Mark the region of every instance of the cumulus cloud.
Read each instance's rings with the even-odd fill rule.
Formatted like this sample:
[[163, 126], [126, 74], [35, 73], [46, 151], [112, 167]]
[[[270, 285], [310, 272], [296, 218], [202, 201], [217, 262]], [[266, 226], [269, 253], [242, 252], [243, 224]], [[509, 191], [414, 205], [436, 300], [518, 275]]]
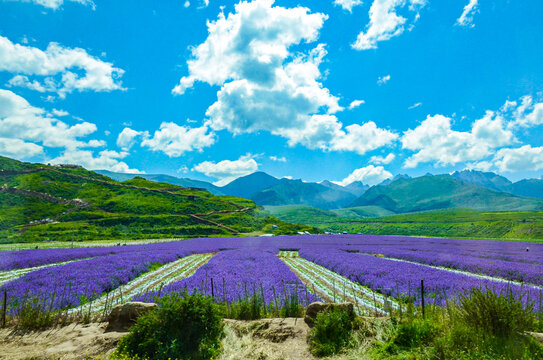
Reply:
[[235, 11], [227, 15], [220, 14], [216, 21], [208, 23], [208, 37], [203, 43], [193, 48], [192, 57], [187, 63], [189, 74], [181, 79], [178, 85], [172, 90], [174, 94], [182, 94], [199, 82], [203, 82], [221, 87], [217, 94], [217, 101], [206, 110], [207, 121], [204, 125], [215, 131], [226, 130], [234, 134], [267, 131], [287, 139], [290, 146], [301, 144], [313, 149], [334, 150], [360, 149], [368, 146], [340, 145], [341, 140], [358, 127], [345, 129], [334, 114], [344, 109], [338, 103], [339, 99], [322, 85], [319, 67], [327, 53], [324, 44], [319, 44], [309, 51], [292, 53], [290, 47], [303, 43], [311, 43], [317, 40], [321, 28], [327, 16], [320, 13], [311, 13], [305, 7], [286, 8], [273, 5], [274, 0], [257, 0], [252, 2], [243, 1], [235, 6]]
[[0, 155], [22, 159], [29, 158], [39, 155], [43, 154], [43, 147], [31, 142], [26, 142], [20, 139], [16, 139], [6, 138], [0, 137]]
[[244, 156], [242, 156], [237, 160], [223, 160], [217, 163], [210, 161], [206, 161], [194, 166], [192, 170], [205, 174], [207, 176], [218, 179], [220, 179], [214, 183], [215, 186], [224, 186], [238, 177], [250, 174], [258, 170], [258, 164], [250, 153]]
[[391, 76], [389, 75], [385, 75], [387, 76], [382, 76], [378, 78], [377, 83], [379, 85], [383, 85], [387, 83], [390, 80]]
[[363, 100], [353, 100], [350, 104], [348, 108], [351, 110], [360, 106], [361, 105], [365, 103], [365, 101]]
[[[43, 6], [50, 9], [56, 10], [60, 8], [64, 3], [64, 0], [8, 0], [8, 1], [31, 2], [35, 4]], [[95, 9], [95, 5], [93, 1], [91, 0], [65, 0], [72, 2], [81, 4], [86, 6], [90, 6], [93, 10]]]
[[371, 186], [379, 183], [383, 181], [392, 177], [392, 174], [386, 170], [385, 170], [383, 166], [378, 166], [368, 165], [368, 166], [354, 170], [351, 174], [341, 181], [335, 183], [342, 186], [346, 186], [356, 181], [360, 181]]
[[125, 151], [128, 151], [135, 143], [138, 137], [144, 136], [148, 133], [134, 130], [130, 128], [126, 127], [119, 134], [116, 142], [117, 146], [121, 148]]
[[398, 135], [389, 130], [378, 128], [374, 122], [368, 122], [361, 125], [357, 124], [353, 124], [345, 127], [332, 115], [313, 115], [306, 124], [306, 127], [300, 131], [298, 129], [288, 130], [286, 135], [290, 146], [300, 144], [310, 149], [319, 149], [327, 151], [348, 151], [355, 152], [361, 155], [391, 143], [398, 138]]
[[494, 162], [498, 169], [503, 172], [532, 171], [543, 169], [543, 147], [533, 147], [530, 145], [526, 145], [519, 148], [505, 148], [501, 149], [496, 153]]
[[125, 71], [88, 54], [84, 49], [76, 48], [67, 48], [53, 42], [48, 45], [45, 51], [34, 47], [12, 43], [8, 38], [0, 36], [0, 71], [5, 71], [17, 74], [6, 85], [24, 87], [41, 92], [56, 92], [61, 98], [74, 91], [101, 91], [124, 90], [120, 79]]
[[99, 152], [98, 156], [95, 157], [92, 151], [86, 150], [77, 149], [73, 150], [66, 150], [59, 156], [49, 161], [53, 164], [77, 164], [91, 170], [99, 170], [104, 169], [115, 172], [128, 173], [144, 173], [139, 170], [130, 168], [126, 163], [119, 161], [129, 155], [127, 152], [119, 152], [108, 150], [104, 150]]
[[415, 12], [415, 22], [419, 16], [419, 10], [426, 5], [426, 0], [374, 0], [370, 8], [369, 13], [370, 21], [366, 28], [366, 32], [363, 31], [359, 33], [355, 43], [352, 44], [352, 47], [357, 50], [365, 50], [377, 48], [377, 43], [381, 41], [385, 41], [401, 34], [404, 32], [407, 19], [397, 14], [397, 10], [402, 8], [409, 4], [408, 8], [411, 12]]
[[[208, 127], [204, 126], [196, 128], [192, 128], [184, 126], [180, 126], [172, 122], [163, 122], [160, 126], [159, 130], [155, 131], [154, 135], [151, 138], [147, 133], [143, 133], [144, 137], [141, 143], [141, 146], [147, 147], [154, 151], [160, 151], [171, 157], [178, 157], [187, 152], [196, 150], [201, 151], [206, 147], [211, 146], [215, 141], [215, 137], [214, 133], [208, 131]], [[127, 130], [126, 136], [121, 139], [121, 144], [129, 143], [134, 140], [134, 137], [141, 133], [136, 134]]]
[[352, 8], [359, 5], [362, 5], [362, 1], [360, 0], [334, 0], [334, 5], [339, 6], [340, 6], [345, 10], [352, 12]]
[[392, 162], [395, 158], [396, 157], [395, 154], [391, 153], [386, 156], [387, 157], [377, 156], [372, 156], [369, 161], [375, 164], [388, 164]]
[[47, 157], [46, 149], [61, 149], [62, 155], [51, 160], [52, 163], [75, 163], [91, 169], [105, 169], [114, 171], [137, 172], [137, 169], [132, 169], [125, 163], [119, 160], [127, 156], [126, 152], [119, 153], [107, 150], [102, 150], [96, 158], [89, 148], [98, 148], [106, 145], [104, 141], [96, 139], [82, 140], [91, 134], [95, 133], [97, 129], [96, 125], [88, 122], [80, 122], [74, 125], [70, 125], [53, 117], [55, 113], [65, 116], [69, 115], [66, 111], [54, 110], [50, 113], [43, 109], [32, 106], [25, 99], [9, 90], [0, 89], [0, 154], [20, 159], [25, 159], [37, 156]]
[[501, 108], [505, 110], [504, 111], [513, 113], [513, 119], [509, 125], [511, 128], [518, 127], [529, 127], [541, 125], [543, 124], [543, 102], [534, 103], [533, 97], [528, 95], [523, 97], [522, 97], [520, 105], [517, 105], [517, 101], [513, 102], [507, 101], [505, 105]]
[[516, 141], [512, 132], [507, 129], [503, 118], [488, 110], [484, 117], [474, 122], [471, 131], [460, 132], [451, 129], [451, 119], [442, 115], [428, 116], [418, 127], [405, 131], [401, 139], [403, 149], [415, 151], [404, 163], [404, 167], [409, 168], [415, 167], [420, 163], [433, 162], [437, 165], [454, 165], [461, 162], [481, 160], [491, 154], [494, 149], [509, 145]]
[[465, 26], [474, 27], [473, 21], [473, 17], [478, 10], [478, 0], [469, 0], [469, 3], [465, 6], [461, 15], [458, 19], [457, 18], [456, 24], [460, 26]]
[[8, 90], [0, 89], [0, 138], [15, 139], [37, 143], [47, 147], [60, 148], [68, 148], [72, 149], [82, 147], [87, 147], [102, 146], [101, 142], [94, 141], [85, 142], [79, 139], [94, 133], [97, 129], [96, 125], [88, 122], [81, 122], [71, 126], [59, 120], [52, 117], [43, 109], [32, 106], [23, 98]]

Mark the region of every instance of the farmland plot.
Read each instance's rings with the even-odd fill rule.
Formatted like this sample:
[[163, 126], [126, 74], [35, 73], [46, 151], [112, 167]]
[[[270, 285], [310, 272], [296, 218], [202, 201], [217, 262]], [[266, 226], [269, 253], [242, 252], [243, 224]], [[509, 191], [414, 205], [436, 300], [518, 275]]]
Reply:
[[318, 265], [300, 257], [296, 251], [281, 251], [278, 256], [284, 262], [289, 266], [304, 283], [308, 287], [328, 302], [351, 302], [355, 304], [355, 310], [360, 314], [364, 314], [368, 315], [372, 313], [386, 314], [388, 307], [397, 307], [396, 303], [390, 299], [342, 276], [322, 266]]
[[157, 291], [173, 282], [178, 281], [193, 274], [200, 267], [209, 261], [215, 254], [209, 253], [205, 254], [194, 254], [165, 265], [154, 271], [150, 271], [98, 298], [78, 308], [73, 309], [73, 312], [80, 311], [84, 313], [92, 313], [103, 312], [118, 304], [126, 302], [138, 295], [151, 291]]

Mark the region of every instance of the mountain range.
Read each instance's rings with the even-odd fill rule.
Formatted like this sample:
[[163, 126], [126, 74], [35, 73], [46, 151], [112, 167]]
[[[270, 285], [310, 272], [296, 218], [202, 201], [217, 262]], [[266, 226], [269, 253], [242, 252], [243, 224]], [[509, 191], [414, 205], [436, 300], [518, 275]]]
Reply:
[[[219, 187], [207, 182], [164, 175], [137, 175], [153, 181], [167, 182], [181, 186], [206, 189], [216, 195], [224, 195], [237, 196], [253, 200], [259, 205], [268, 206], [301, 205], [328, 210], [333, 210], [342, 216], [353, 217], [381, 216], [385, 214], [394, 214], [438, 209], [463, 208], [492, 211], [515, 210], [537, 210], [542, 209], [541, 205], [543, 196], [543, 179], [526, 179], [514, 183], [504, 177], [494, 173], [471, 170], [465, 170], [449, 174], [435, 175], [429, 174], [414, 178], [404, 174], [399, 174], [372, 187], [357, 181], [345, 186], [326, 180], [319, 183], [281, 178], [277, 178], [263, 172], [256, 172], [236, 179], [223, 187]], [[103, 171], [97, 172], [120, 181], [136, 176], [132, 174], [122, 174]]]

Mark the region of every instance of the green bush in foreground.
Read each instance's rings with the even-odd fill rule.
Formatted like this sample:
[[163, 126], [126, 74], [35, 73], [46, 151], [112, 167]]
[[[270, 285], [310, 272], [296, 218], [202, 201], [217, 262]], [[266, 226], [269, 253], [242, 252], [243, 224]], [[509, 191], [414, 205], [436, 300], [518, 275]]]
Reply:
[[532, 303], [524, 304], [509, 291], [498, 294], [488, 289], [473, 288], [469, 293], [460, 296], [457, 303], [450, 303], [447, 309], [430, 306], [426, 308], [426, 315], [424, 319], [420, 308], [408, 307], [408, 311], [400, 319], [394, 313], [391, 320], [395, 324], [393, 333], [379, 346], [375, 349], [375, 355], [380, 358], [393, 359], [433, 359], [440, 360], [453, 359], [466, 360], [515, 359], [522, 360], [543, 359], [543, 347], [527, 332], [536, 331], [540, 326]]
[[317, 315], [314, 326], [309, 335], [310, 350], [312, 354], [319, 357], [324, 356], [329, 356], [337, 353], [349, 344], [353, 327], [353, 320], [352, 315], [345, 311], [337, 309], [322, 312]]
[[450, 330], [440, 339], [436, 343], [436, 353], [441, 358], [448, 358], [453, 355], [458, 354], [467, 359], [485, 358], [528, 359], [543, 359], [543, 347], [536, 342], [527, 332], [536, 330], [538, 326], [537, 318], [532, 304], [525, 305], [509, 291], [503, 294], [497, 294], [489, 289], [483, 290], [474, 288], [470, 294], [460, 296], [459, 304], [451, 309], [450, 318]]
[[184, 293], [167, 295], [160, 300], [158, 309], [138, 319], [137, 323], [131, 328], [129, 334], [121, 340], [118, 349], [118, 353], [133, 356], [158, 360], [175, 359], [210, 359], [216, 357], [220, 352], [220, 340], [223, 335], [222, 319], [218, 307], [211, 298], [195, 293], [191, 295]]

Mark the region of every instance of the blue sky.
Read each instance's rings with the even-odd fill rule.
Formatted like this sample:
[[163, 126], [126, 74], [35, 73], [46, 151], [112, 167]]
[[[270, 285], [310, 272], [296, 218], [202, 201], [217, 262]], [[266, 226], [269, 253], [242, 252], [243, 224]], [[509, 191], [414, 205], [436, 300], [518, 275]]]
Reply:
[[259, 0], [242, 2], [202, 1], [0, 0], [0, 154], [23, 160], [53, 163], [77, 163], [91, 169], [106, 169], [122, 172], [163, 173], [212, 181], [219, 184], [260, 169], [278, 177], [302, 178], [309, 181], [332, 180], [345, 184], [357, 180], [373, 185], [394, 174], [405, 173], [413, 176], [472, 168], [498, 172], [514, 180], [543, 175], [543, 26], [541, 1], [433, 0], [369, 0], [283, 1]]

